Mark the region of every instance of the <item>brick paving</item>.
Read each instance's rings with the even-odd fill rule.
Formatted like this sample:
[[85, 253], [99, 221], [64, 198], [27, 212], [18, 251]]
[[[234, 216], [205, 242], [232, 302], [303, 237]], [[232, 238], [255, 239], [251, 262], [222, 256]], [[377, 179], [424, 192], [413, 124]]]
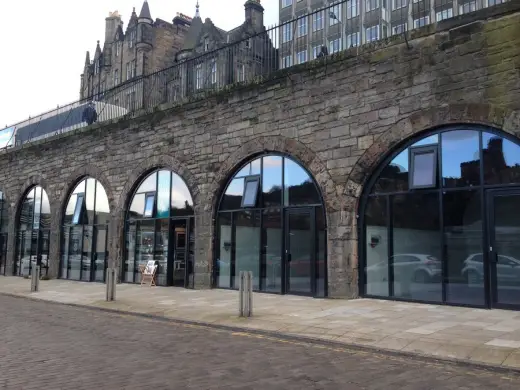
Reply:
[[1, 315], [0, 320], [0, 389], [209, 389], [385, 389], [519, 389], [520, 378], [517, 374], [405, 357], [387, 355], [330, 346], [286, 340], [199, 326], [191, 326], [127, 315], [4, 296], [0, 296]]

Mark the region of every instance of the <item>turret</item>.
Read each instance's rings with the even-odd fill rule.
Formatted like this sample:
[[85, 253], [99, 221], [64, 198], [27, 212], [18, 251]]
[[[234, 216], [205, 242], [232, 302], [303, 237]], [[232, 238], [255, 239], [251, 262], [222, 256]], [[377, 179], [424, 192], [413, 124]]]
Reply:
[[264, 19], [263, 21], [264, 13], [264, 9], [260, 3], [260, 0], [247, 0], [244, 5], [245, 11], [245, 20], [250, 23], [254, 26], [255, 30], [261, 30], [264, 26]]

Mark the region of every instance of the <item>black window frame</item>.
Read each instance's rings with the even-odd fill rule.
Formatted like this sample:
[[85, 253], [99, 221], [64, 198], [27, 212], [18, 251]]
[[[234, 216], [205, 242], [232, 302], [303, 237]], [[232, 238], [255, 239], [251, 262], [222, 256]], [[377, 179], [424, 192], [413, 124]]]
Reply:
[[[257, 204], [258, 200], [258, 195], [260, 184], [260, 175], [250, 175], [252, 176], [248, 176], [244, 177], [244, 185], [241, 202], [241, 207], [244, 208], [255, 208]], [[247, 190], [247, 186], [249, 182], [256, 182], [256, 190], [254, 194], [254, 201], [251, 203], [245, 203], [246, 192]]]
[[[408, 183], [409, 189], [426, 189], [437, 188], [438, 162], [438, 153], [439, 149], [437, 144], [422, 146], [424, 145], [417, 146], [413, 146], [409, 147], [409, 162]], [[431, 184], [421, 185], [415, 185], [413, 180], [415, 171], [415, 157], [422, 154], [433, 154], [434, 160], [432, 167], [433, 167], [432, 171]]]
[[[74, 225], [79, 225], [81, 222], [81, 216], [83, 208], [83, 205], [85, 201], [85, 193], [78, 193], [77, 195], [76, 202], [73, 215], [72, 218], [71, 224]], [[79, 205], [79, 209], [78, 211], [78, 207]], [[77, 215], [77, 220], [76, 218]]]

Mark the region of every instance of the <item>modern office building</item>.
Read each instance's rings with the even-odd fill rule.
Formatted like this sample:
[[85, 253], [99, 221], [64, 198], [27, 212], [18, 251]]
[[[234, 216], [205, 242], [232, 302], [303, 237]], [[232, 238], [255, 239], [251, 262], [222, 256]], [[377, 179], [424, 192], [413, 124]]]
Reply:
[[[281, 67], [286, 67], [308, 61], [317, 58], [324, 45], [329, 54], [370, 42], [376, 41], [433, 23], [434, 23], [508, 1], [509, 0], [336, 0], [280, 0], [280, 8], [279, 23], [284, 26], [281, 32], [280, 43], [282, 48], [281, 59]], [[298, 18], [296, 22], [288, 24], [285, 23]]]

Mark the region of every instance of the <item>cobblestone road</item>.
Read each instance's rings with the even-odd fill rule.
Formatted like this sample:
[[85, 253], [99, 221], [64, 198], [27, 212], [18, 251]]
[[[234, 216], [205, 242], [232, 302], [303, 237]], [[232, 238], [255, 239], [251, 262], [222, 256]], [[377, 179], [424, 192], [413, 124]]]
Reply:
[[276, 389], [379, 389], [384, 390], [441, 389], [520, 389], [520, 376], [446, 364], [302, 343], [202, 327], [194, 327], [156, 320], [9, 297], [0, 296], [0, 389]]

